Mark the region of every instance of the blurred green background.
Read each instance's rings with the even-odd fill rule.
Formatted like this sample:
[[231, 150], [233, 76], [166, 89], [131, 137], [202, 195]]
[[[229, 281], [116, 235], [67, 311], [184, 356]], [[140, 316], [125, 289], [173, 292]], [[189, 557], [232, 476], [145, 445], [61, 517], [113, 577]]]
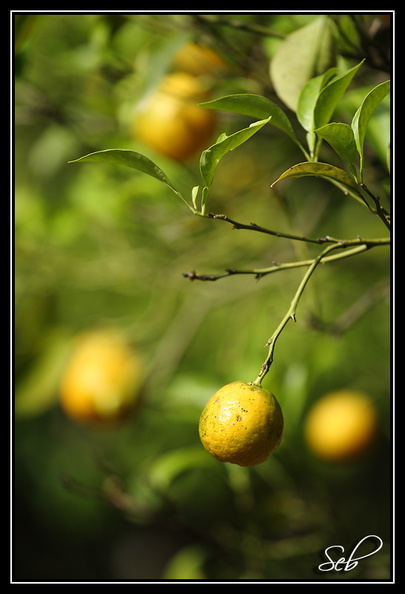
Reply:
[[[245, 231], [235, 231], [226, 223], [194, 217], [168, 188], [148, 176], [112, 165], [67, 163], [83, 154], [107, 148], [130, 148], [151, 157], [186, 196], [200, 181], [197, 159], [178, 164], [139, 144], [130, 131], [131, 114], [151, 81], [169, 69], [171, 54], [189, 39], [204, 43], [229, 60], [229, 71], [214, 81], [214, 96], [237, 92], [257, 92], [277, 101], [269, 75], [269, 61], [284, 37], [315, 18], [304, 14], [199, 15], [194, 14], [14, 14], [15, 134], [15, 279], [14, 360], [15, 388], [12, 561], [13, 581], [83, 581], [164, 579], [267, 580], [389, 579], [391, 563], [390, 359], [389, 250], [385, 247], [317, 269], [300, 303], [296, 323], [286, 327], [277, 344], [274, 364], [263, 385], [278, 396], [286, 421], [283, 445], [269, 461], [253, 469], [230, 467], [210, 458], [201, 447], [197, 430], [200, 411], [210, 396], [226, 382], [254, 380], [267, 353], [263, 347], [287, 311], [304, 270], [281, 271], [257, 281], [253, 276], [235, 276], [214, 282], [191, 282], [182, 275], [190, 270], [216, 275], [225, 269], [263, 267], [316, 255], [318, 247]], [[267, 126], [241, 147], [225, 157], [217, 170], [209, 209], [240, 221], [311, 236], [376, 237], [388, 235], [380, 220], [324, 182], [313, 178], [297, 180], [273, 190], [269, 185], [286, 169], [303, 158], [277, 128]], [[63, 413], [58, 402], [58, 382], [74, 335], [94, 326], [123, 329], [145, 360], [144, 405], [122, 429], [100, 431], [78, 426]], [[328, 391], [343, 388], [367, 391], [379, 411], [379, 433], [370, 453], [352, 464], [331, 464], [316, 459], [305, 446], [302, 430], [304, 417], [311, 404]], [[368, 134], [366, 180], [385, 202], [390, 192], [385, 152], [389, 130], [389, 100], [376, 111]], [[322, 574], [317, 571], [325, 547], [341, 543], [348, 553], [361, 538], [376, 533], [385, 542], [381, 551], [360, 563], [354, 571]], [[379, 60], [363, 68], [341, 105], [337, 121], [349, 121], [368, 88], [390, 77]], [[349, 17], [335, 17], [347, 39], [340, 38], [339, 59], [350, 67], [365, 56], [353, 49], [359, 43]], [[379, 47], [389, 49], [389, 23], [369, 14], [358, 19]], [[218, 134], [247, 126], [247, 118], [221, 113]], [[323, 160], [335, 159], [325, 146]], [[369, 43], [370, 56], [377, 55]]]

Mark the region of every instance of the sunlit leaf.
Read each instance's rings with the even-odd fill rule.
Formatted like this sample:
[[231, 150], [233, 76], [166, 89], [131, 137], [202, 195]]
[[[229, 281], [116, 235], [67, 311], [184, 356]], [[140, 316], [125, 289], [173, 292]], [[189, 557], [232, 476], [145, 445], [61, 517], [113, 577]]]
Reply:
[[357, 150], [360, 156], [360, 170], [362, 173], [363, 167], [363, 151], [365, 135], [370, 118], [375, 110], [390, 90], [390, 81], [385, 81], [372, 89], [366, 96], [354, 116], [352, 120], [351, 126], [353, 130]]
[[352, 129], [348, 124], [342, 123], [338, 123], [332, 122], [314, 131], [329, 143], [342, 160], [351, 165], [355, 161], [357, 154], [356, 145]]
[[329, 81], [337, 72], [337, 68], [330, 68], [325, 73], [312, 78], [306, 83], [301, 92], [298, 100], [297, 109], [297, 119], [305, 130], [309, 131], [314, 129], [314, 111], [317, 100], [321, 91]]
[[331, 182], [342, 190], [345, 194], [349, 194], [364, 205], [364, 201], [361, 192], [352, 176], [343, 170], [330, 164], [318, 162], [303, 162], [293, 166], [284, 172], [272, 185], [272, 186], [284, 179], [301, 177], [306, 176], [311, 176], [320, 177]]
[[90, 162], [99, 162], [116, 164], [125, 166], [147, 174], [153, 177], [166, 185], [182, 199], [185, 201], [183, 197], [177, 189], [172, 184], [167, 176], [155, 163], [145, 156], [132, 150], [122, 149], [108, 149], [91, 153], [69, 162], [69, 163]]
[[271, 116], [267, 118], [253, 123], [248, 127], [228, 136], [226, 134], [222, 134], [217, 141], [217, 142], [203, 152], [200, 159], [200, 168], [201, 174], [206, 185], [206, 187], [210, 187], [212, 183], [215, 171], [221, 158], [227, 153], [245, 142], [271, 120]]
[[252, 117], [258, 119], [265, 119], [271, 116], [271, 124], [285, 132], [294, 142], [299, 144], [289, 118], [281, 108], [272, 101], [261, 95], [249, 94], [235, 94], [222, 97], [202, 104], [205, 108], [228, 111]]
[[327, 124], [330, 120], [338, 104], [356, 73], [365, 60], [363, 60], [354, 67], [340, 75], [333, 78], [321, 91], [316, 102], [314, 110], [314, 127], [319, 128]]
[[336, 59], [336, 47], [333, 32], [333, 24], [328, 16], [322, 15], [303, 27], [290, 34], [280, 45], [276, 51], [270, 63], [270, 74], [276, 93], [288, 107], [295, 112], [300, 94], [306, 82], [315, 76], [323, 73], [330, 67], [335, 65]]

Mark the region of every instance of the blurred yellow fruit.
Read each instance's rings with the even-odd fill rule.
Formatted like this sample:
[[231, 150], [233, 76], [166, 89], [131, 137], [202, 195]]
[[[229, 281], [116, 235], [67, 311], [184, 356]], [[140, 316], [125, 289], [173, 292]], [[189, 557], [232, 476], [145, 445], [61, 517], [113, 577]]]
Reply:
[[166, 76], [152, 95], [140, 102], [133, 121], [132, 130], [134, 137], [154, 150], [177, 161], [186, 161], [209, 146], [216, 128], [217, 118], [216, 113], [197, 104], [209, 98], [207, 90], [198, 78], [183, 72], [176, 72]]
[[229, 462], [243, 466], [254, 466], [263, 462], [275, 451], [281, 442], [284, 424], [283, 415], [279, 404], [273, 394], [261, 387], [240, 381], [236, 381], [224, 386], [213, 395], [206, 405], [201, 415], [199, 425], [199, 435], [204, 448], [214, 457], [222, 462]]
[[73, 347], [72, 355], [65, 369], [61, 380], [60, 391], [60, 402], [66, 414], [74, 420], [92, 425], [113, 426], [125, 420], [134, 407], [139, 398], [140, 384], [142, 376], [142, 365], [138, 356], [126, 343], [118, 332], [107, 330], [90, 330], [79, 335]]
[[199, 44], [195, 42], [188, 42], [181, 47], [175, 54], [172, 63], [172, 68], [177, 71], [186, 72], [194, 76], [209, 75], [215, 75], [230, 69], [225, 60], [214, 50], [207, 46]]
[[328, 460], [344, 461], [356, 458], [370, 448], [376, 433], [378, 417], [376, 409], [367, 395], [361, 392], [346, 390], [341, 390], [328, 393], [315, 403], [307, 416], [304, 427], [304, 436], [310, 450], [319, 457]]

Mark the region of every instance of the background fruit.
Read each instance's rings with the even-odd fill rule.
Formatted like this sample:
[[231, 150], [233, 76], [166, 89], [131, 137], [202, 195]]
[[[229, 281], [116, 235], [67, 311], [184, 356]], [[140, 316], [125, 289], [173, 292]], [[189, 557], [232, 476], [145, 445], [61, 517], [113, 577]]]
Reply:
[[346, 460], [354, 458], [363, 453], [369, 448], [376, 434], [377, 422], [377, 413], [373, 404], [367, 395], [361, 392], [345, 390], [327, 393], [314, 405], [307, 416], [304, 429], [305, 438], [309, 448], [319, 457], [329, 460]]
[[118, 333], [107, 330], [87, 331], [79, 336], [73, 350], [72, 356], [65, 370], [61, 381], [60, 392], [61, 404], [67, 415], [73, 419], [84, 423], [104, 425], [113, 425], [124, 420], [133, 408], [139, 396], [139, 389], [142, 371], [140, 362], [137, 355], [131, 350]]
[[253, 466], [264, 462], [276, 449], [280, 444], [283, 432], [283, 417], [281, 409], [275, 397], [268, 391], [263, 388], [240, 381], [236, 381], [225, 386], [215, 393], [207, 403], [200, 417], [199, 430], [200, 438], [205, 449], [218, 460], [237, 464], [241, 466]]
[[219, 74], [228, 70], [229, 66], [219, 54], [208, 46], [202, 45], [195, 42], [188, 42], [179, 49], [174, 56], [172, 66], [174, 70], [186, 72], [195, 76], [206, 75], [212, 75]]
[[175, 72], [166, 76], [153, 94], [139, 104], [133, 123], [133, 133], [136, 138], [156, 151], [177, 161], [186, 161], [208, 147], [216, 127], [217, 118], [215, 112], [202, 107], [198, 103], [208, 99], [209, 95], [206, 88], [198, 78], [184, 72]]

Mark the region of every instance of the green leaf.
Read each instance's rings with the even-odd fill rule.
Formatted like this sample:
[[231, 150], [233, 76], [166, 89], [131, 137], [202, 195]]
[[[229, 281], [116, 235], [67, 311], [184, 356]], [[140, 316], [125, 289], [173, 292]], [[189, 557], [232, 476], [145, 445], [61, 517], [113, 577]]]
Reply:
[[319, 128], [327, 124], [330, 120], [336, 107], [356, 73], [365, 60], [362, 60], [361, 62], [349, 70], [342, 74], [333, 78], [321, 91], [316, 102], [314, 110], [314, 128]]
[[289, 119], [283, 110], [273, 102], [265, 97], [260, 95], [250, 94], [239, 94], [229, 95], [200, 104], [207, 108], [228, 111], [252, 117], [258, 119], [265, 119], [271, 116], [272, 118], [270, 123], [284, 132], [297, 144], [299, 143]]
[[307, 82], [300, 93], [297, 106], [297, 118], [304, 129], [308, 132], [314, 130], [314, 111], [317, 100], [321, 91], [329, 81], [337, 72], [337, 68], [334, 67], [327, 70], [324, 74], [314, 77]]
[[271, 116], [267, 118], [253, 123], [248, 127], [238, 131], [231, 135], [222, 134], [217, 141], [217, 142], [203, 152], [200, 159], [200, 169], [202, 177], [205, 183], [206, 187], [210, 187], [212, 183], [215, 171], [219, 162], [224, 155], [245, 142], [271, 120]]
[[297, 164], [285, 171], [272, 185], [272, 186], [284, 179], [301, 177], [306, 176], [313, 176], [320, 177], [332, 183], [341, 189], [346, 194], [348, 194], [363, 204], [364, 202], [361, 192], [352, 176], [345, 171], [339, 168], [329, 164], [309, 161]]
[[205, 213], [205, 207], [208, 199], [209, 193], [209, 188], [206, 186], [202, 188], [201, 208], [201, 212], [204, 213]]
[[390, 81], [385, 81], [372, 89], [366, 96], [358, 109], [354, 115], [351, 125], [354, 135], [356, 145], [360, 158], [360, 170], [361, 176], [363, 169], [363, 151], [365, 135], [370, 118], [375, 110], [390, 90]]
[[303, 27], [290, 34], [280, 45], [276, 51], [270, 63], [270, 74], [276, 93], [280, 98], [291, 110], [296, 111], [299, 97], [304, 85], [312, 78], [323, 73], [336, 63], [336, 48], [332, 21], [328, 16], [322, 15]]
[[189, 206], [181, 194], [172, 184], [167, 176], [155, 163], [145, 156], [139, 153], [125, 149], [108, 149], [91, 153], [69, 162], [69, 163], [88, 162], [99, 162], [123, 165], [147, 174], [153, 177], [166, 185]]
[[354, 163], [357, 155], [356, 145], [352, 128], [348, 124], [342, 123], [330, 123], [314, 131], [329, 143], [342, 160], [349, 164]]
[[212, 464], [212, 460], [201, 447], [195, 448], [188, 447], [170, 451], [160, 456], [152, 465], [149, 472], [149, 479], [152, 486], [164, 492], [180, 474], [190, 470], [194, 470], [201, 467], [208, 467]]
[[197, 210], [197, 200], [199, 188], [199, 186], [194, 186], [196, 187], [193, 187], [191, 192], [192, 202], [194, 209]]

